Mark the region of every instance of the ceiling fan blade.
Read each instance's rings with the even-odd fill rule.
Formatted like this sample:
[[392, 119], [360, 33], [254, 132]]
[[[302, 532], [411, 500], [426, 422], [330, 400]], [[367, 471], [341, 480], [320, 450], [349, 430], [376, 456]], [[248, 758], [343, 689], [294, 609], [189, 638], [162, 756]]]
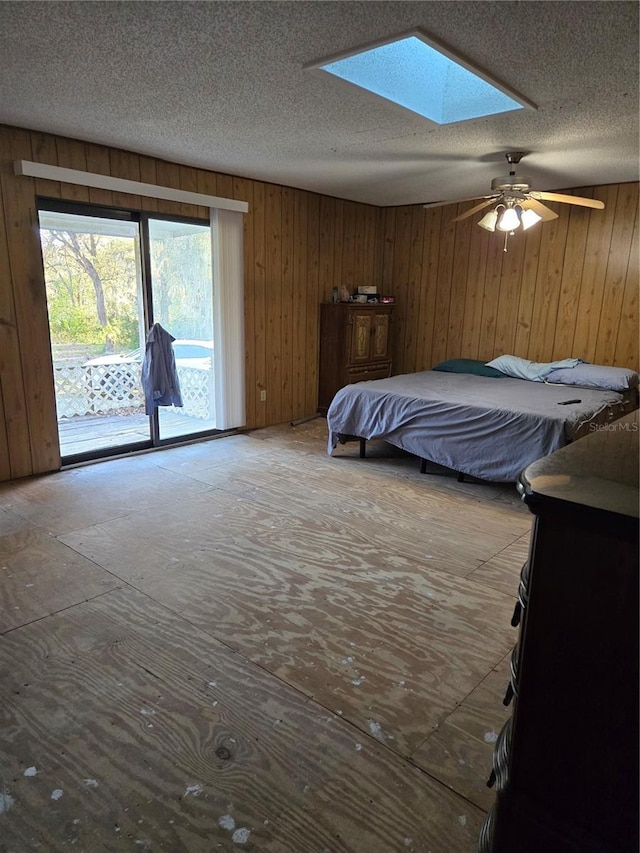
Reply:
[[572, 204], [595, 209], [604, 209], [605, 205], [602, 201], [595, 199], [555, 193], [545, 192], [536, 192], [530, 194], [535, 198], [550, 201]]
[[492, 199], [497, 196], [493, 195], [491, 196], [476, 196], [468, 198], [448, 200], [428, 203], [424, 203], [423, 206], [424, 208], [429, 209], [449, 205], [457, 204], [466, 202], [471, 201], [476, 201], [480, 199]]
[[549, 221], [558, 218], [558, 214], [535, 199], [530, 197], [518, 203], [524, 209], [531, 209], [540, 216], [543, 221]]
[[472, 216], [476, 213], [490, 205], [494, 203], [495, 199], [492, 197], [487, 200], [483, 201], [479, 204], [466, 211], [462, 214], [451, 220], [451, 222], [459, 222], [464, 220]]

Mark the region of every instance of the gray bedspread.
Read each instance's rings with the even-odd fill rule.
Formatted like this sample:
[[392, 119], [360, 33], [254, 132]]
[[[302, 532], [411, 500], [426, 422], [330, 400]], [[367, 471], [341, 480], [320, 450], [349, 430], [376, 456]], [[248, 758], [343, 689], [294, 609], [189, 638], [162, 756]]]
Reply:
[[[527, 465], [563, 446], [588, 422], [612, 406], [616, 417], [623, 414], [625, 400], [619, 392], [549, 384], [514, 379], [425, 371], [345, 386], [337, 393], [328, 409], [329, 453], [334, 449], [341, 435], [384, 440], [411, 453], [466, 474], [494, 482], [513, 482]], [[558, 404], [570, 400], [581, 401], [567, 405]]]

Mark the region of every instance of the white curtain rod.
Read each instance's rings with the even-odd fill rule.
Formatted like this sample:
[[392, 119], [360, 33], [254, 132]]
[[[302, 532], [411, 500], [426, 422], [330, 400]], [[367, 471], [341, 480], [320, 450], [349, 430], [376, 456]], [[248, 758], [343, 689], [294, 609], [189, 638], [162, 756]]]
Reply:
[[178, 202], [194, 204], [214, 209], [221, 209], [244, 213], [248, 212], [248, 203], [246, 202], [150, 184], [98, 174], [28, 161], [20, 160], [14, 163], [15, 174], [96, 188]]

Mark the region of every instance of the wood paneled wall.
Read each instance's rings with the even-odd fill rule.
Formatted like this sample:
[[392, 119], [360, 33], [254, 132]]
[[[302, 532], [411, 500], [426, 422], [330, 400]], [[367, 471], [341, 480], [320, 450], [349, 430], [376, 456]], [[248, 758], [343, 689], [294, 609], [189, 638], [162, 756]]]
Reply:
[[580, 190], [606, 201], [602, 212], [562, 206], [560, 218], [510, 240], [506, 255], [499, 235], [489, 235], [470, 221], [451, 226], [456, 206], [427, 210], [419, 206], [382, 209], [254, 180], [210, 172], [110, 148], [15, 128], [0, 128], [0, 481], [56, 469], [60, 465], [44, 280], [37, 228], [36, 197], [41, 196], [207, 218], [208, 209], [13, 175], [13, 160], [24, 159], [248, 201], [250, 211], [245, 217], [245, 287], [247, 426], [260, 427], [299, 418], [316, 412], [318, 375], [318, 305], [329, 299], [333, 285], [375, 284], [398, 300], [394, 316], [394, 373], [425, 369], [443, 358], [458, 356], [489, 358], [503, 351], [541, 360], [573, 355], [604, 363], [638, 366], [638, 184], [625, 184]]
[[[313, 414], [317, 405], [318, 319], [320, 302], [330, 300], [332, 287], [342, 283], [350, 287], [377, 279], [381, 265], [380, 210], [374, 207], [340, 200], [308, 192], [183, 166], [123, 151], [16, 128], [0, 127], [0, 178], [2, 193], [0, 212], [0, 476], [0, 481], [57, 469], [60, 463], [44, 278], [37, 227], [37, 196], [208, 218], [208, 209], [182, 204], [14, 175], [13, 161], [23, 159], [247, 201], [250, 209], [245, 218], [245, 287], [247, 426], [256, 427], [279, 423]], [[263, 388], [267, 393], [265, 402], [260, 399]]]
[[540, 224], [508, 240], [508, 251], [504, 253], [504, 235], [487, 232], [476, 226], [477, 216], [456, 224], [450, 221], [471, 204], [429, 209], [416, 206], [383, 209], [384, 250], [382, 279], [385, 291], [395, 293], [398, 303], [395, 314], [394, 373], [427, 369], [445, 358], [460, 357], [487, 359], [506, 352], [541, 362], [572, 356], [599, 363], [639, 368], [638, 337], [638, 183], [582, 188], [573, 194], [601, 199], [606, 204], [603, 211], [561, 204], [548, 205], [559, 213], [559, 219]]

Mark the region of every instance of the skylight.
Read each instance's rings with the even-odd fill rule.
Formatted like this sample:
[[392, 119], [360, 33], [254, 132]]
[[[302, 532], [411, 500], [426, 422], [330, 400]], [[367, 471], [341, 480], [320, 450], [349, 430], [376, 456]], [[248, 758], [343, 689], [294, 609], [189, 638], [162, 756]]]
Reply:
[[421, 115], [438, 124], [447, 124], [522, 109], [527, 102], [509, 95], [502, 89], [470, 70], [469, 66], [453, 59], [440, 49], [435, 48], [425, 41], [423, 36], [410, 35], [316, 66], [323, 70]]

